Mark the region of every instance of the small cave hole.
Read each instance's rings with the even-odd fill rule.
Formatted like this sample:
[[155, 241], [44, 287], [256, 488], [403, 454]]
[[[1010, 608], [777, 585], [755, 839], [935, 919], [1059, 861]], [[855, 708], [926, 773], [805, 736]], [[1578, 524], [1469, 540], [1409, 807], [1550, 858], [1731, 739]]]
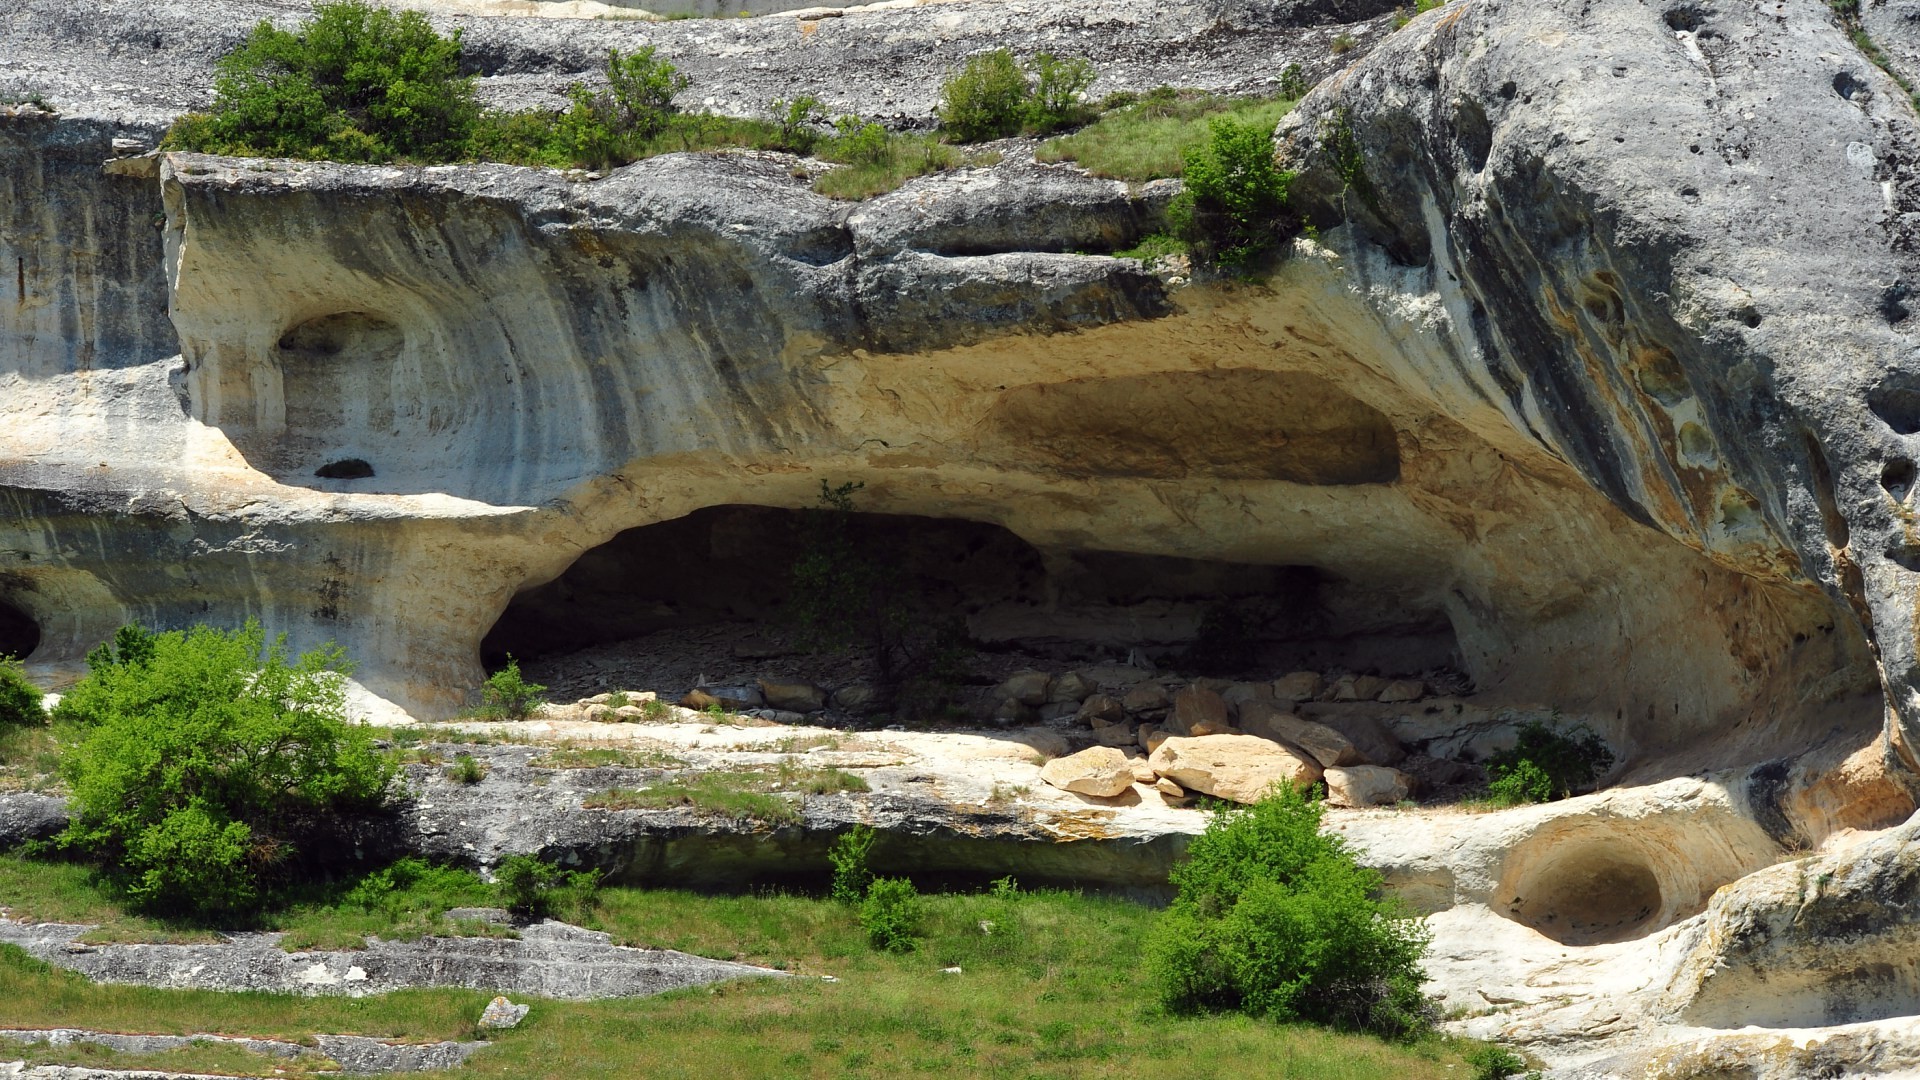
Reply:
[[1836, 93], [1844, 99], [1851, 101], [1870, 93], [1867, 84], [1860, 80], [1849, 71], [1841, 71], [1835, 75], [1832, 84]]
[[1905, 457], [1896, 457], [1887, 461], [1883, 467], [1880, 481], [1883, 488], [1897, 501], [1904, 501], [1912, 489], [1916, 474], [1916, 466], [1914, 461]]
[[375, 470], [369, 462], [358, 458], [348, 458], [327, 463], [316, 469], [314, 475], [321, 479], [353, 480], [370, 478], [375, 475]]
[[0, 600], [0, 656], [25, 660], [40, 646], [41, 631], [34, 619], [22, 610]]
[[1909, 317], [1910, 311], [1904, 302], [1911, 297], [1911, 288], [1903, 282], [1896, 282], [1883, 290], [1879, 306], [1880, 314], [1889, 325], [1897, 325]]
[[1920, 432], [1920, 379], [1896, 372], [1871, 390], [1868, 395], [1868, 406], [1895, 434], [1908, 435]]
[[1664, 15], [1665, 22], [1672, 31], [1679, 32], [1694, 32], [1701, 26], [1702, 14], [1699, 8], [1691, 5], [1682, 5], [1668, 9]]

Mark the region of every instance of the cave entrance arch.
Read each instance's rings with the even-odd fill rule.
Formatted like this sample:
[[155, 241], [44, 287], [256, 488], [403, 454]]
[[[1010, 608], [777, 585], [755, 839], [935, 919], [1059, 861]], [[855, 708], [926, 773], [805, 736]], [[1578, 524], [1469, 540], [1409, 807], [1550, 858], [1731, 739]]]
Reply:
[[32, 655], [39, 647], [41, 640], [41, 631], [36, 621], [26, 611], [0, 598], [0, 656], [23, 660]]
[[[985, 652], [1026, 653], [1036, 664], [1145, 663], [1186, 671], [1197, 639], [1224, 628], [1248, 647], [1218, 674], [1263, 677], [1303, 668], [1410, 674], [1457, 664], [1458, 649], [1451, 625], [1439, 608], [1367, 591], [1317, 567], [1208, 560], [1089, 549], [1042, 549], [996, 524], [958, 519], [856, 512], [850, 520], [855, 535], [894, 565], [918, 619], [963, 621], [969, 638]], [[718, 677], [794, 651], [791, 631], [792, 568], [806, 545], [807, 511], [729, 504], [702, 509], [681, 518], [629, 529], [582, 555], [561, 576], [516, 595], [482, 641], [482, 662], [495, 669], [509, 657], [530, 662], [629, 641], [631, 652], [706, 654], [706, 667], [690, 657], [683, 682], [701, 674]], [[633, 689], [676, 689], [664, 675], [661, 685]]]

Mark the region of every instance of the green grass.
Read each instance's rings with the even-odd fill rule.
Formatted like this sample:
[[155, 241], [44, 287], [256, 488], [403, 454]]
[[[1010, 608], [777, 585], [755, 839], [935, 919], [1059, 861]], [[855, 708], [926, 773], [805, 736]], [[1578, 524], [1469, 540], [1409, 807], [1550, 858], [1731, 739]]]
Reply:
[[[863, 199], [897, 189], [907, 181], [916, 177], [959, 167], [964, 159], [959, 151], [931, 136], [888, 134], [886, 154], [882, 160], [845, 163], [839, 168], [825, 173], [814, 181], [813, 190], [833, 198], [855, 200]], [[831, 161], [840, 159], [831, 140], [822, 147], [820, 156]]]
[[1163, 233], [1156, 233], [1144, 237], [1132, 248], [1115, 252], [1115, 256], [1133, 258], [1148, 261], [1165, 256], [1189, 254], [1192, 246], [1182, 238]]
[[73, 724], [21, 726], [0, 724], [0, 791], [30, 791], [39, 792], [59, 790], [63, 785], [57, 773], [62, 747], [77, 739], [81, 733]]
[[[619, 940], [768, 965], [838, 979], [753, 980], [644, 999], [582, 1003], [535, 1000], [529, 1019], [449, 1075], [456, 1077], [882, 1077], [941, 1074], [998, 1077], [1288, 1077], [1303, 1080], [1432, 1079], [1465, 1076], [1464, 1043], [1434, 1038], [1410, 1046], [1233, 1016], [1170, 1016], [1155, 1006], [1138, 961], [1138, 947], [1156, 913], [1129, 901], [1050, 891], [1001, 900], [986, 894], [930, 896], [921, 947], [902, 955], [874, 953], [851, 910], [822, 899], [791, 895], [717, 897], [680, 892], [603, 889], [597, 921]], [[489, 993], [463, 990], [409, 991], [358, 999], [97, 986], [0, 947], [0, 991], [9, 1024], [189, 1034], [207, 1032], [300, 1038], [330, 1031], [421, 1040], [470, 1038]], [[172, 1067], [198, 1067], [185, 1050]]]
[[1270, 129], [1295, 105], [1293, 100], [1229, 99], [1203, 94], [1174, 94], [1161, 90], [1136, 103], [1108, 112], [1098, 121], [1072, 134], [1048, 140], [1036, 150], [1036, 159], [1045, 162], [1074, 161], [1095, 175], [1107, 178], [1140, 181], [1181, 176], [1183, 169], [1182, 151], [1205, 142], [1209, 136], [1208, 120], [1219, 115]]
[[560, 746], [528, 762], [529, 767], [549, 769], [578, 769], [604, 767], [659, 769], [676, 769], [686, 767], [687, 763], [682, 759], [661, 750], [632, 750], [598, 747]]

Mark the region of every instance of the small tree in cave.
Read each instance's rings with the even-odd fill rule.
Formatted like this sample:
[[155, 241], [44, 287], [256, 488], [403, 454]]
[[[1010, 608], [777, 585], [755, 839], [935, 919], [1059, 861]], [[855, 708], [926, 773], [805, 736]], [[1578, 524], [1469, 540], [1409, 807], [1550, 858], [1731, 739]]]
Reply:
[[816, 651], [865, 653], [882, 705], [920, 716], [938, 712], [949, 700], [968, 650], [964, 626], [956, 619], [929, 619], [900, 554], [869, 542], [859, 532], [852, 496], [865, 485], [855, 482], [835, 486], [822, 479], [818, 507], [804, 515], [800, 551], [791, 571], [790, 611], [805, 646]]

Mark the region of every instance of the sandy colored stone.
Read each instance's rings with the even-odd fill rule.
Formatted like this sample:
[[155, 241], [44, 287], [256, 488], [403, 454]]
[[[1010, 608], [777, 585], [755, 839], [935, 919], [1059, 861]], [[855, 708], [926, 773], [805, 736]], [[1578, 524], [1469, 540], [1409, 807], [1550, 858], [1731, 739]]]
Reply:
[[1041, 780], [1055, 787], [1079, 794], [1100, 797], [1118, 796], [1134, 783], [1134, 774], [1130, 761], [1123, 752], [1115, 748], [1100, 746], [1050, 760], [1041, 770]]
[[1423, 680], [1413, 679], [1392, 680], [1377, 694], [1375, 699], [1383, 703], [1409, 703], [1421, 700], [1427, 693], [1427, 686]]
[[1205, 732], [1220, 733], [1230, 726], [1230, 709], [1218, 692], [1196, 683], [1180, 691], [1172, 697], [1172, 710], [1166, 726], [1180, 734], [1194, 734], [1196, 726], [1202, 726]]
[[1274, 695], [1278, 700], [1295, 702], [1317, 699], [1326, 685], [1320, 673], [1309, 671], [1300, 671], [1288, 674], [1274, 681], [1273, 686]]
[[1388, 685], [1388, 681], [1378, 676], [1366, 675], [1345, 675], [1335, 680], [1324, 694], [1328, 700], [1339, 702], [1366, 701], [1374, 700]]
[[1385, 766], [1355, 765], [1347, 767], [1328, 767], [1324, 773], [1328, 801], [1335, 805], [1350, 807], [1394, 805], [1409, 797], [1412, 783], [1406, 774]]
[[1157, 683], [1147, 682], [1135, 686], [1128, 690], [1122, 700], [1122, 705], [1129, 714], [1136, 714], [1159, 711], [1169, 707], [1170, 701], [1165, 688]]
[[816, 712], [825, 708], [827, 703], [827, 692], [820, 687], [809, 683], [795, 683], [779, 682], [762, 679], [758, 683], [760, 692], [769, 707], [800, 713]]
[[1250, 703], [1261, 702], [1272, 702], [1275, 696], [1272, 682], [1236, 682], [1219, 692], [1222, 698], [1236, 714]]
[[1302, 706], [1301, 715], [1303, 720], [1323, 725], [1336, 731], [1355, 747], [1367, 762], [1380, 765], [1397, 766], [1407, 757], [1407, 751], [1401, 742], [1375, 715], [1379, 706], [1367, 705], [1310, 704]]
[[1137, 734], [1139, 745], [1150, 754], [1155, 750], [1167, 739], [1172, 737], [1172, 733], [1162, 728], [1150, 725], [1142, 725]]
[[995, 689], [993, 696], [998, 699], [1016, 701], [1027, 706], [1038, 706], [1047, 702], [1052, 676], [1046, 672], [1034, 671], [1026, 671], [1015, 674], [1004, 681]]
[[1067, 672], [1053, 679], [1047, 693], [1047, 700], [1052, 703], [1077, 703], [1082, 701], [1094, 692], [1095, 686], [1078, 672]]
[[603, 703], [594, 703], [586, 706], [584, 710], [585, 719], [596, 722], [610, 722], [616, 719], [617, 710]]
[[1122, 748], [1133, 747], [1139, 743], [1135, 725], [1128, 721], [1123, 721], [1111, 724], [1094, 724], [1092, 730], [1097, 745]]
[[1158, 775], [1144, 758], [1130, 758], [1129, 762], [1134, 782], [1149, 785], [1154, 785], [1158, 779]]
[[1119, 700], [1107, 694], [1093, 694], [1085, 699], [1080, 705], [1076, 713], [1077, 719], [1090, 725], [1119, 723], [1125, 720], [1126, 711]]
[[1302, 719], [1277, 707], [1267, 706], [1253, 706], [1242, 717], [1240, 727], [1245, 733], [1273, 740], [1304, 751], [1323, 767], [1363, 765], [1368, 763], [1367, 758], [1347, 739], [1333, 728]]
[[869, 686], [856, 684], [838, 688], [832, 695], [832, 703], [837, 707], [851, 711], [860, 711], [869, 707], [876, 699], [876, 692]]
[[1276, 783], [1287, 782], [1302, 786], [1320, 781], [1323, 770], [1318, 764], [1270, 740], [1248, 735], [1229, 734], [1190, 738], [1169, 738], [1150, 754], [1149, 762], [1157, 774], [1169, 778], [1189, 790], [1247, 804], [1256, 801]]

